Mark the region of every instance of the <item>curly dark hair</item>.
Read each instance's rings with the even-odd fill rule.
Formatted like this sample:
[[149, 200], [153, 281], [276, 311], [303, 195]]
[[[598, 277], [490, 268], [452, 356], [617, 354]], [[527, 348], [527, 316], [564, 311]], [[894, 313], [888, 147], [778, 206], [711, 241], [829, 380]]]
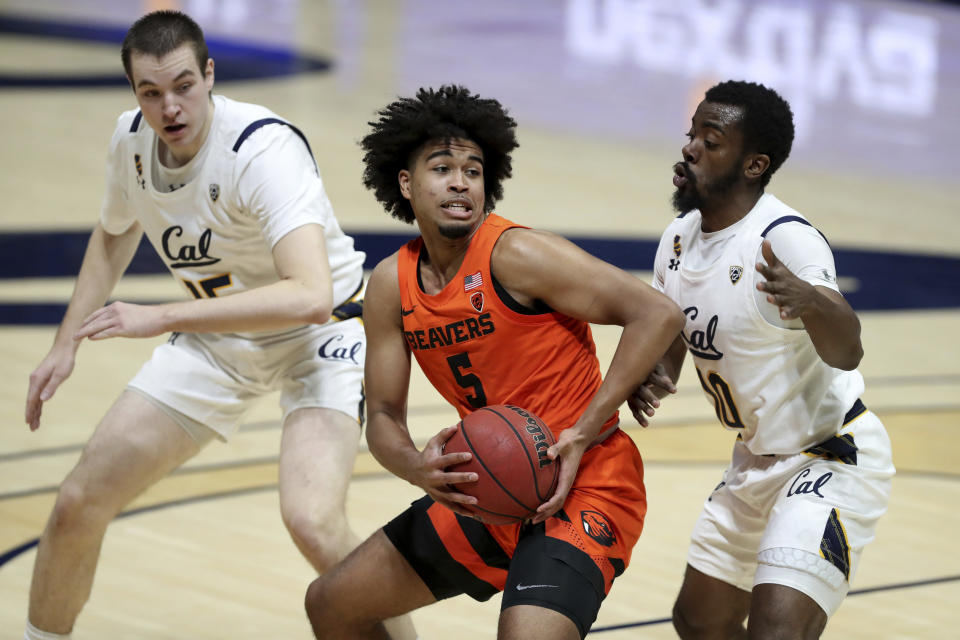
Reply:
[[770, 166], [761, 178], [761, 185], [766, 186], [775, 172], [789, 156], [794, 138], [793, 114], [789, 105], [777, 92], [761, 84], [743, 81], [725, 81], [710, 88], [705, 95], [705, 101], [738, 107], [742, 109], [743, 115], [740, 124], [744, 137], [745, 150], [765, 154], [770, 158]]
[[400, 98], [377, 112], [379, 120], [368, 123], [373, 130], [361, 140], [360, 145], [365, 152], [364, 161], [363, 183], [392, 216], [407, 223], [413, 223], [415, 217], [410, 203], [401, 193], [398, 178], [400, 170], [409, 170], [413, 154], [427, 142], [440, 140], [467, 139], [479, 146], [484, 156], [485, 211], [490, 212], [503, 195], [502, 181], [512, 176], [511, 151], [518, 146], [515, 133], [516, 122], [496, 99], [485, 99], [471, 93], [465, 86], [443, 85], [439, 89], [421, 88], [414, 98]]

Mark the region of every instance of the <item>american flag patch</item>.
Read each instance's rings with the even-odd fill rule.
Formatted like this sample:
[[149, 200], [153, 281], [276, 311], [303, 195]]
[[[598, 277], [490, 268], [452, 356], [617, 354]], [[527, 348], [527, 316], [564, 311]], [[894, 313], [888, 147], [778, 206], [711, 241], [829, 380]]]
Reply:
[[469, 291], [473, 289], [477, 288], [483, 285], [482, 275], [480, 271], [475, 273], [464, 277], [464, 291]]

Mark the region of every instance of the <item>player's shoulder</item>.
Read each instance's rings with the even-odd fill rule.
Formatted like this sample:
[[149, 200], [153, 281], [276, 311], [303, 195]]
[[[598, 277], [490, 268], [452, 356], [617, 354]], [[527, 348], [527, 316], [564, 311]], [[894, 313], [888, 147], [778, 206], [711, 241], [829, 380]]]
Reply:
[[124, 145], [136, 144], [136, 140], [142, 139], [142, 135], [147, 135], [152, 131], [144, 119], [142, 113], [137, 107], [123, 112], [117, 118], [115, 128], [111, 137], [110, 148], [111, 152], [115, 152], [126, 146]]
[[291, 123], [268, 108], [258, 104], [237, 101], [220, 95], [214, 95], [214, 102], [218, 115], [218, 134], [223, 144], [230, 147], [232, 151], [240, 153], [260, 151], [271, 146], [279, 138], [295, 135], [303, 137], [302, 133]]
[[802, 214], [771, 194], [764, 194], [754, 209], [758, 213], [756, 223], [762, 237], [768, 237], [772, 234], [779, 235], [798, 233], [806, 234], [819, 233], [810, 221]]
[[499, 279], [510, 272], [530, 273], [543, 267], [555, 270], [574, 263], [575, 255], [582, 250], [569, 240], [558, 234], [545, 230], [521, 226], [511, 226], [504, 229], [496, 238], [490, 250], [489, 263]]
[[399, 300], [399, 281], [398, 268], [400, 251], [398, 250], [379, 261], [372, 271], [368, 279], [365, 295], [365, 300], [389, 300], [395, 297]]
[[149, 126], [143, 118], [142, 112], [138, 107], [121, 112], [117, 119], [113, 136], [115, 139], [125, 137], [129, 137], [130, 134], [137, 134], [148, 130]]
[[369, 279], [370, 283], [379, 283], [385, 280], [389, 280], [396, 281], [398, 270], [399, 260], [402, 248], [383, 258], [376, 264], [371, 272]]

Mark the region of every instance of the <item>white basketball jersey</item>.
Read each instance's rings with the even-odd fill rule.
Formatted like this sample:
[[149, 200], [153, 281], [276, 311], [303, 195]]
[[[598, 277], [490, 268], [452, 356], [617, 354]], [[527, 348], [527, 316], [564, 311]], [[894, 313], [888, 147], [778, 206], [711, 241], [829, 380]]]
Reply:
[[[753, 454], [783, 454], [800, 452], [838, 433], [844, 416], [864, 389], [862, 376], [856, 371], [835, 370], [821, 360], [805, 330], [775, 326], [763, 318], [758, 305], [755, 294], [756, 283], [764, 278], [755, 268], [759, 247], [770, 228], [789, 222], [807, 222], [799, 214], [771, 195], [763, 195], [749, 214], [736, 225], [735, 233], [711, 263], [686, 252], [696, 250], [701, 221], [700, 212], [695, 210], [675, 219], [661, 238], [655, 268], [654, 286], [673, 299], [685, 313], [686, 322], [682, 335], [695, 364], [698, 378], [708, 399], [715, 407], [718, 418], [725, 427], [737, 431]], [[687, 268], [686, 263], [701, 265], [698, 269]]]
[[[214, 95], [214, 119], [198, 159], [203, 163], [189, 172], [194, 178], [173, 192], [156, 189], [152, 164], [158, 162], [156, 134], [135, 109], [121, 115], [112, 140], [107, 172], [107, 190], [100, 221], [107, 232], [119, 235], [137, 220], [169, 270], [191, 295], [198, 298], [228, 295], [278, 282], [271, 249], [283, 236], [302, 225], [314, 223], [323, 227], [332, 275], [335, 305], [346, 301], [361, 285], [364, 254], [354, 249], [353, 240], [342, 232], [333, 212], [308, 145], [300, 131], [265, 108]], [[275, 332], [257, 332], [243, 335], [261, 338]]]

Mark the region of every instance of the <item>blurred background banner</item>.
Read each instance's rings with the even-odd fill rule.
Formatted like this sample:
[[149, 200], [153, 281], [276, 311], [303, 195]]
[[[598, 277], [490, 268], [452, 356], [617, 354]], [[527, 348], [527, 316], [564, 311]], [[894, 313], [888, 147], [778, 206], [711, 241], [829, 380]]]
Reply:
[[[757, 0], [525, 0], [486, 0], [476, 9], [468, 26], [462, 20], [467, 3], [414, 0], [403, 3], [396, 65], [402, 93], [421, 86], [457, 81], [502, 99], [522, 121], [620, 139], [671, 144], [687, 129], [689, 115], [707, 87], [727, 78], [751, 80], [776, 88], [794, 109], [797, 135], [793, 158], [798, 162], [822, 164], [826, 158], [835, 171], [878, 172], [945, 178], [953, 172], [946, 151], [960, 141], [960, 11], [955, 8], [919, 2]], [[464, 50], [464, 55], [437, 56], [437, 51]]]
[[[519, 172], [531, 134], [565, 149], [537, 157], [547, 178], [532, 186], [509, 182], [507, 203], [522, 209], [521, 218], [563, 234], [595, 254], [631, 271], [646, 271], [652, 262], [658, 234], [669, 218], [669, 166], [676, 161], [694, 109], [708, 87], [727, 78], [753, 80], [775, 88], [792, 104], [797, 134], [791, 158], [770, 189], [811, 218], [833, 243], [845, 293], [857, 310], [960, 307], [960, 250], [942, 229], [960, 210], [944, 193], [956, 183], [950, 155], [960, 144], [960, 8], [950, 3], [900, 0], [469, 0], [329, 0], [201, 0], [129, 2], [122, 0], [0, 0], [0, 95], [16, 100], [31, 90], [61, 90], [78, 99], [84, 90], [127, 88], [117, 53], [126, 28], [144, 12], [159, 8], [180, 8], [205, 27], [219, 83], [263, 83], [266, 105], [277, 94], [282, 112], [301, 110], [297, 122], [320, 140], [314, 147], [329, 186], [340, 184], [324, 156], [329, 145], [348, 144], [348, 153], [333, 156], [346, 181], [356, 189], [359, 171], [355, 143], [376, 107], [425, 86], [455, 83], [500, 100], [520, 124]], [[88, 205], [89, 216], [49, 216], [36, 230], [35, 217], [11, 212], [0, 230], [0, 280], [70, 276], [76, 272], [95, 208]], [[368, 256], [368, 269], [414, 233], [381, 216], [371, 197], [359, 194], [370, 206], [341, 218]], [[159, 273], [162, 267], [145, 243], [130, 273]], [[620, 206], [595, 209], [593, 189], [616, 199], [616, 188], [629, 195]], [[327, 109], [350, 115], [347, 127], [326, 127]], [[0, 323], [26, 317], [14, 309], [21, 301], [7, 302]], [[610, 185], [612, 156], [629, 177]], [[545, 189], [567, 207], [559, 216]], [[60, 308], [54, 303], [42, 317], [56, 318]], [[112, 101], [119, 109], [134, 106], [128, 99]], [[105, 143], [96, 138], [98, 162]], [[559, 167], [541, 159], [553, 154]]]

